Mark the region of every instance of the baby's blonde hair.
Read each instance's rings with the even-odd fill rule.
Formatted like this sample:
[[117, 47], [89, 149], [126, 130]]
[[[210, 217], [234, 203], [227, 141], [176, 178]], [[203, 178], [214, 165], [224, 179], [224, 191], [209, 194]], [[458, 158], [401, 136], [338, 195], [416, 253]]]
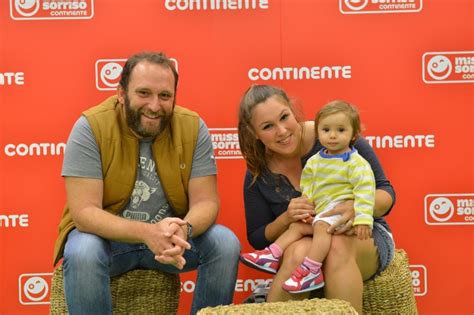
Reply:
[[316, 115], [315, 120], [314, 119], [315, 124], [316, 138], [318, 135], [318, 127], [320, 120], [330, 115], [335, 114], [341, 112], [347, 115], [350, 121], [351, 125], [353, 129], [353, 136], [352, 134], [350, 145], [353, 145], [355, 141], [361, 132], [361, 126], [359, 113], [356, 107], [349, 103], [345, 101], [341, 100], [335, 100], [328, 103], [321, 108]]

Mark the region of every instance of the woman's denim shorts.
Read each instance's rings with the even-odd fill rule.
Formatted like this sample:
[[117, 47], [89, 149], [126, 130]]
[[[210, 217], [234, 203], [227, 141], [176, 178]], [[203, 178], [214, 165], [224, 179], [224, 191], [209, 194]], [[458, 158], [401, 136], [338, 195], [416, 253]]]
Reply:
[[379, 267], [375, 274], [372, 278], [378, 275], [385, 270], [392, 260], [394, 256], [395, 250], [395, 246], [393, 238], [392, 233], [385, 228], [384, 225], [376, 221], [375, 221], [373, 226], [372, 235], [375, 245], [377, 248], [379, 259]]

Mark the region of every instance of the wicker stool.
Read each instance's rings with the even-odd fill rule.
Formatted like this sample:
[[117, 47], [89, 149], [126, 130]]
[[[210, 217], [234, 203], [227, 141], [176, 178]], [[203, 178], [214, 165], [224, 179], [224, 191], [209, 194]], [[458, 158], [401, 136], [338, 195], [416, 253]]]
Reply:
[[395, 253], [394, 259], [387, 268], [379, 276], [374, 279], [364, 283], [363, 300], [363, 314], [417, 314], [417, 308], [412, 283], [412, 279], [409, 267], [407, 255], [405, 251], [398, 249]]
[[[412, 279], [408, 263], [408, 259], [405, 251], [401, 250], [396, 250], [393, 260], [384, 272], [374, 279], [364, 283], [363, 300], [363, 314], [417, 314], [416, 302], [412, 285]], [[202, 309], [197, 315], [250, 314], [357, 314], [355, 310], [348, 302], [336, 299], [327, 300], [315, 298], [310, 300], [267, 303], [245, 304], [222, 306]]]
[[265, 303], [244, 304], [202, 308], [198, 313], [198, 315], [224, 315], [224, 314], [241, 315], [256, 314], [261, 315], [280, 314], [278, 315], [291, 314], [329, 314], [334, 315], [338, 314], [342, 315], [351, 314], [358, 314], [349, 302], [336, 299], [311, 299], [311, 300]]
[[[180, 291], [180, 283], [179, 276], [158, 271], [150, 270], [133, 270], [111, 279], [111, 287], [113, 310], [113, 314], [176, 314], [178, 310], [178, 306]], [[67, 306], [64, 299], [63, 280], [63, 271], [62, 266], [56, 268], [53, 275], [51, 287], [50, 314], [67, 314]]]

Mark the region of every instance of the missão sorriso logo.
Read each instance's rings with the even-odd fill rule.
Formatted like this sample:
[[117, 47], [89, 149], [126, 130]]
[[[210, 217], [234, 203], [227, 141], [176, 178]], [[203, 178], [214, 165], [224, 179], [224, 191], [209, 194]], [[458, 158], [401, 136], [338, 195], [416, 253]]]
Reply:
[[414, 291], [414, 295], [417, 296], [423, 296], [427, 294], [428, 288], [427, 274], [427, 270], [426, 266], [422, 265], [409, 265], [410, 272], [412, 277], [412, 284]]
[[94, 0], [57, 0], [53, 1], [47, 0], [10, 0], [10, 15], [12, 19], [17, 20], [57, 20], [80, 19], [91, 19], [94, 14]]
[[465, 194], [430, 194], [426, 195], [424, 201], [425, 223], [429, 225], [470, 225], [474, 224], [474, 194], [470, 193]]
[[428, 84], [451, 83], [474, 83], [474, 51], [458, 51], [456, 52], [428, 52], [423, 55], [423, 70], [422, 68], [423, 81]]
[[[116, 90], [119, 83], [122, 71], [127, 59], [122, 58], [120, 59], [98, 59], [95, 64], [95, 68], [96, 86], [97, 89], [103, 91]], [[178, 70], [178, 61], [174, 58], [169, 58], [174, 64], [177, 72]]]
[[209, 128], [210, 133], [214, 151], [214, 155], [216, 159], [242, 159], [238, 137], [237, 128]]
[[403, 13], [420, 12], [422, 9], [422, 0], [339, 0], [339, 9], [341, 13], [346, 14], [369, 14], [392, 13]]
[[96, 88], [99, 90], [116, 90], [119, 83], [121, 73], [123, 69], [126, 59], [98, 59], [95, 64], [96, 84]]
[[19, 289], [19, 302], [24, 305], [35, 304], [50, 304], [50, 285], [52, 277], [52, 273], [29, 273], [27, 274], [21, 274], [18, 279]]

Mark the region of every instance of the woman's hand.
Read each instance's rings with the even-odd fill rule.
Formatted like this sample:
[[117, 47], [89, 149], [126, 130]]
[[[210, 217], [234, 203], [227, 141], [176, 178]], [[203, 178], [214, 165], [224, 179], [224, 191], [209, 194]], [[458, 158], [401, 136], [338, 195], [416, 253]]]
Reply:
[[286, 212], [286, 219], [287, 226], [294, 222], [301, 221], [307, 223], [311, 222], [311, 221], [314, 216], [314, 205], [305, 197], [300, 197], [291, 199]]
[[338, 215], [342, 215], [335, 223], [328, 228], [327, 232], [331, 234], [336, 234], [336, 235], [345, 233], [347, 235], [354, 235], [354, 230], [352, 226], [355, 215], [354, 206], [354, 200], [348, 200], [338, 204], [332, 209], [321, 215], [321, 217], [326, 217], [338, 214]]

